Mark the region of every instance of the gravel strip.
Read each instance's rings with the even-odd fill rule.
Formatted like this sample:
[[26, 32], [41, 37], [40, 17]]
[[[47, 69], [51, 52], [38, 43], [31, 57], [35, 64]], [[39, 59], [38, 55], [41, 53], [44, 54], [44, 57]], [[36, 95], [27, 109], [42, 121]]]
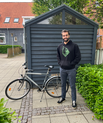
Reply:
[[[18, 116], [22, 116], [20, 120], [21, 122], [22, 123], [32, 123], [32, 117], [33, 103], [33, 90], [31, 89], [28, 95], [22, 99], [21, 107], [19, 113], [18, 111]], [[18, 120], [17, 123], [19, 123]]]
[[77, 112], [85, 111], [89, 111], [89, 110], [86, 105], [80, 104], [79, 103], [76, 110], [73, 109], [71, 105], [58, 106], [52, 107], [36, 108], [33, 109], [33, 113], [32, 116], [37, 116], [44, 115], [57, 114], [64, 113]]

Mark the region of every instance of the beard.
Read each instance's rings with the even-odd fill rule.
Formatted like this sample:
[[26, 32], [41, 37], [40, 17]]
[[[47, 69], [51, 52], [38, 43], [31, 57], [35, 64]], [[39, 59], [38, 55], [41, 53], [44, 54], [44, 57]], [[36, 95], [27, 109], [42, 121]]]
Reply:
[[68, 42], [69, 40], [69, 38], [65, 38], [66, 40], [63, 39], [64, 42]]

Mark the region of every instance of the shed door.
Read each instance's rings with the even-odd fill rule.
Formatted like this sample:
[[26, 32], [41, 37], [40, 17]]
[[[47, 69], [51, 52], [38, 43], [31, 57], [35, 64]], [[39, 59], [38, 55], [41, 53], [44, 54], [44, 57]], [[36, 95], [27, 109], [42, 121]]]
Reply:
[[[37, 24], [31, 27], [30, 26], [31, 49], [31, 68], [34, 69], [35, 72], [40, 72], [45, 73], [47, 69], [47, 68], [44, 67], [44, 65], [54, 65], [54, 69], [51, 71], [52, 75], [57, 75], [55, 74], [59, 73], [59, 66], [57, 62], [57, 55], [56, 57], [57, 51], [57, 47], [61, 42], [62, 44], [62, 38], [61, 33], [62, 29], [68, 29], [70, 32], [70, 38], [74, 43], [78, 44], [78, 45], [80, 49], [82, 58], [80, 63], [78, 64], [91, 63], [92, 61], [92, 54], [93, 36], [93, 28], [92, 26], [84, 25], [59, 25], [41, 24]], [[37, 76], [36, 74], [36, 76], [32, 76], [33, 79], [38, 82], [38, 84], [44, 83], [43, 82], [44, 76]], [[35, 79], [33, 78], [35, 77]]]

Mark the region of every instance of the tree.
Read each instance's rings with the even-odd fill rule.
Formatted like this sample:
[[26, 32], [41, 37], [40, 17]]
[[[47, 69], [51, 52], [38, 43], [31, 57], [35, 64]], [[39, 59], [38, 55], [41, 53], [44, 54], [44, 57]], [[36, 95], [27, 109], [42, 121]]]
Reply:
[[99, 27], [102, 28], [103, 28], [103, 0], [97, 0], [99, 1], [93, 0], [91, 0], [86, 8], [85, 13], [86, 15], [87, 13], [88, 17], [94, 21], [97, 21], [95, 22], [99, 23]]
[[[52, 9], [57, 8], [55, 7], [62, 5], [60, 4], [65, 4], [70, 7], [79, 12], [82, 14], [86, 14], [86, 16], [95, 21], [98, 23], [99, 23], [100, 27], [103, 28], [103, 0], [97, 0], [99, 1], [93, 0], [32, 0], [34, 1], [33, 3], [32, 12], [37, 16], [42, 14], [46, 12], [51, 10]], [[96, 3], [100, 4], [98, 5], [94, 4]]]
[[60, 4], [65, 4], [70, 7], [81, 13], [84, 13], [83, 8], [84, 8], [88, 5], [89, 1], [90, 0], [32, 0], [34, 1], [33, 4], [32, 11], [35, 15], [36, 13], [36, 16], [40, 15], [46, 12], [51, 10], [52, 9], [57, 8], [55, 7], [62, 5]]

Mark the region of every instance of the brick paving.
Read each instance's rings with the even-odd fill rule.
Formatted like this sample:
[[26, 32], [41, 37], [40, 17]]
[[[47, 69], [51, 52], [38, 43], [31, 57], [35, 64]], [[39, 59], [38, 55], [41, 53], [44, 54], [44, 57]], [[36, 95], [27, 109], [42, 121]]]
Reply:
[[[34, 108], [33, 110], [33, 89], [31, 89], [28, 95], [23, 98], [21, 102], [21, 106], [19, 110], [14, 110], [17, 112], [18, 116], [22, 116], [21, 119], [18, 120], [21, 120], [21, 123], [32, 123], [32, 116], [38, 116], [42, 115], [41, 116], [45, 115], [58, 114], [65, 113], [78, 112], [87, 111], [91, 111], [87, 108], [86, 104], [78, 104], [77, 108], [78, 109], [74, 110], [71, 105], [66, 105], [56, 106], [46, 107]], [[19, 123], [19, 122], [20, 121], [16, 122]]]
[[[21, 102], [21, 106], [19, 112], [15, 111], [18, 113], [18, 116], [22, 116], [20, 120], [21, 120], [21, 123], [32, 123], [32, 118], [33, 104], [33, 90], [31, 89], [27, 96], [24, 97]], [[17, 122], [19, 123], [19, 121]]]
[[48, 107], [38, 108], [34, 108], [33, 110], [33, 114], [31, 115], [35, 116], [44, 115], [57, 114], [64, 113], [77, 112], [85, 111], [89, 111], [89, 110], [86, 105], [82, 104], [80, 104], [78, 105], [76, 110], [73, 109], [71, 105], [57, 106]]

